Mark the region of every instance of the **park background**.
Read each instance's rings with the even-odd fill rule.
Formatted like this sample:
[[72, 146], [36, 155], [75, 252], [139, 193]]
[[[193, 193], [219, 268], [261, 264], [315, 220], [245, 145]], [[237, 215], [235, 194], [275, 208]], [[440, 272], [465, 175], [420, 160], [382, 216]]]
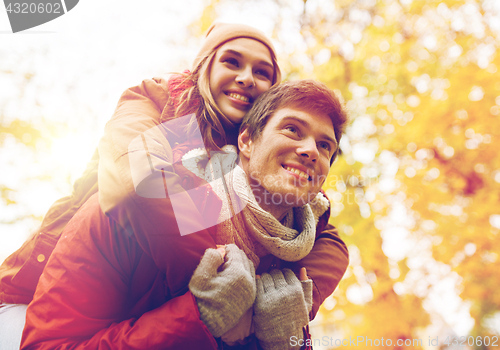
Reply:
[[[0, 9], [0, 262], [17, 249], [38, 224], [53, 201], [71, 193], [71, 184], [78, 178], [92, 154], [122, 91], [144, 79], [189, 69], [204, 32], [214, 20], [243, 23], [258, 27], [274, 39], [285, 80], [311, 78], [324, 82], [343, 99], [353, 119], [341, 143], [343, 155], [335, 162], [324, 188], [332, 203], [331, 223], [336, 225], [350, 252], [350, 266], [335, 293], [327, 299], [312, 325], [313, 338], [328, 337], [328, 342], [314, 349], [347, 348], [354, 345], [336, 347], [334, 339], [371, 338], [374, 344], [358, 343], [360, 349], [490, 349], [483, 344], [486, 337], [500, 336], [500, 262], [499, 258], [500, 204], [500, 56], [496, 53], [500, 43], [500, 0], [425, 1], [413, 0], [268, 0], [105, 1], [85, 0], [65, 15], [49, 23], [20, 33], [11, 35], [6, 12]], [[448, 346], [442, 342], [463, 336], [465, 346]], [[396, 339], [406, 340], [406, 346], [395, 346]], [[412, 339], [423, 339], [420, 346]]]

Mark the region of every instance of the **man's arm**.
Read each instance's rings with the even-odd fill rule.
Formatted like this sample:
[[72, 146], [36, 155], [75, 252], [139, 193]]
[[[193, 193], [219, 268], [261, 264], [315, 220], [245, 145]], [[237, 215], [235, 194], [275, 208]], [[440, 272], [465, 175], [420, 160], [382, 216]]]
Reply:
[[290, 267], [297, 275], [302, 267], [306, 267], [308, 276], [313, 280], [313, 304], [311, 316], [311, 320], [314, 318], [320, 306], [327, 297], [332, 294], [339, 283], [347, 268], [349, 262], [348, 255], [348, 251], [346, 246], [339, 236], [337, 229], [328, 223], [321, 232], [317, 236], [316, 241], [310, 253], [303, 259], [295, 263], [285, 263], [281, 267]]

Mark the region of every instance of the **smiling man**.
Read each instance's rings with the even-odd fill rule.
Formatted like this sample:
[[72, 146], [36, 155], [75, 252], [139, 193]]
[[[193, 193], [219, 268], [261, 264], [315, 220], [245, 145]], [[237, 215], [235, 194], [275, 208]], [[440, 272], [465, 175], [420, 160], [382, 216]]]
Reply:
[[331, 165], [339, 151], [338, 145], [347, 121], [346, 113], [334, 93], [323, 84], [310, 80], [304, 80], [283, 83], [274, 87], [259, 98], [259, 103], [246, 115], [241, 126], [238, 144], [242, 166], [247, 174], [255, 196], [261, 207], [280, 220], [290, 208], [306, 204], [315, 198], [325, 181]]

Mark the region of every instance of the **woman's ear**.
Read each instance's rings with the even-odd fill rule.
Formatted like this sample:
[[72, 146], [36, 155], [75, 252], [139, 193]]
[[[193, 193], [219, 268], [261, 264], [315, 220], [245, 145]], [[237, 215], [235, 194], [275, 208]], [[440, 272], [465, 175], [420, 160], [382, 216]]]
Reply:
[[241, 132], [239, 133], [238, 138], [238, 148], [240, 153], [240, 157], [243, 156], [248, 159], [250, 158], [251, 150], [253, 145], [253, 141], [250, 138], [249, 131], [248, 133], [248, 128], [246, 128]]

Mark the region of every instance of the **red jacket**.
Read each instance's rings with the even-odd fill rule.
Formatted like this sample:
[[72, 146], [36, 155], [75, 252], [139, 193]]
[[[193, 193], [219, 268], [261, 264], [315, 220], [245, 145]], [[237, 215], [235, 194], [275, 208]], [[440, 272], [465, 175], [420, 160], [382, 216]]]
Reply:
[[[129, 234], [101, 211], [97, 194], [88, 200], [68, 224], [55, 248], [39, 281], [33, 300], [28, 307], [21, 349], [138, 349], [217, 349], [217, 343], [201, 320], [194, 297], [184, 288], [179, 291], [178, 286], [181, 280], [177, 271], [185, 257], [191, 253], [186, 245], [199, 239], [198, 234], [187, 235], [173, 242], [169, 249], [164, 251], [165, 259], [171, 260], [172, 267], [165, 275], [138, 244], [134, 236]], [[179, 256], [176, 251], [183, 251]]]
[[[217, 343], [201, 320], [195, 299], [187, 289], [177, 289], [180, 281], [185, 279], [177, 273], [185, 258], [192, 253], [188, 248], [190, 244], [198, 244], [201, 236], [197, 233], [181, 237], [170, 236], [171, 245], [164, 253], [171, 267], [165, 275], [140, 246], [134, 237], [101, 211], [98, 200], [98, 193], [90, 198], [70, 221], [55, 248], [39, 281], [33, 300], [28, 307], [21, 349], [208, 349], [218, 349]], [[286, 263], [271, 256], [263, 258], [256, 272], [261, 273], [276, 268], [283, 268]], [[257, 349], [255, 338], [251, 343], [241, 348], [248, 349]]]

